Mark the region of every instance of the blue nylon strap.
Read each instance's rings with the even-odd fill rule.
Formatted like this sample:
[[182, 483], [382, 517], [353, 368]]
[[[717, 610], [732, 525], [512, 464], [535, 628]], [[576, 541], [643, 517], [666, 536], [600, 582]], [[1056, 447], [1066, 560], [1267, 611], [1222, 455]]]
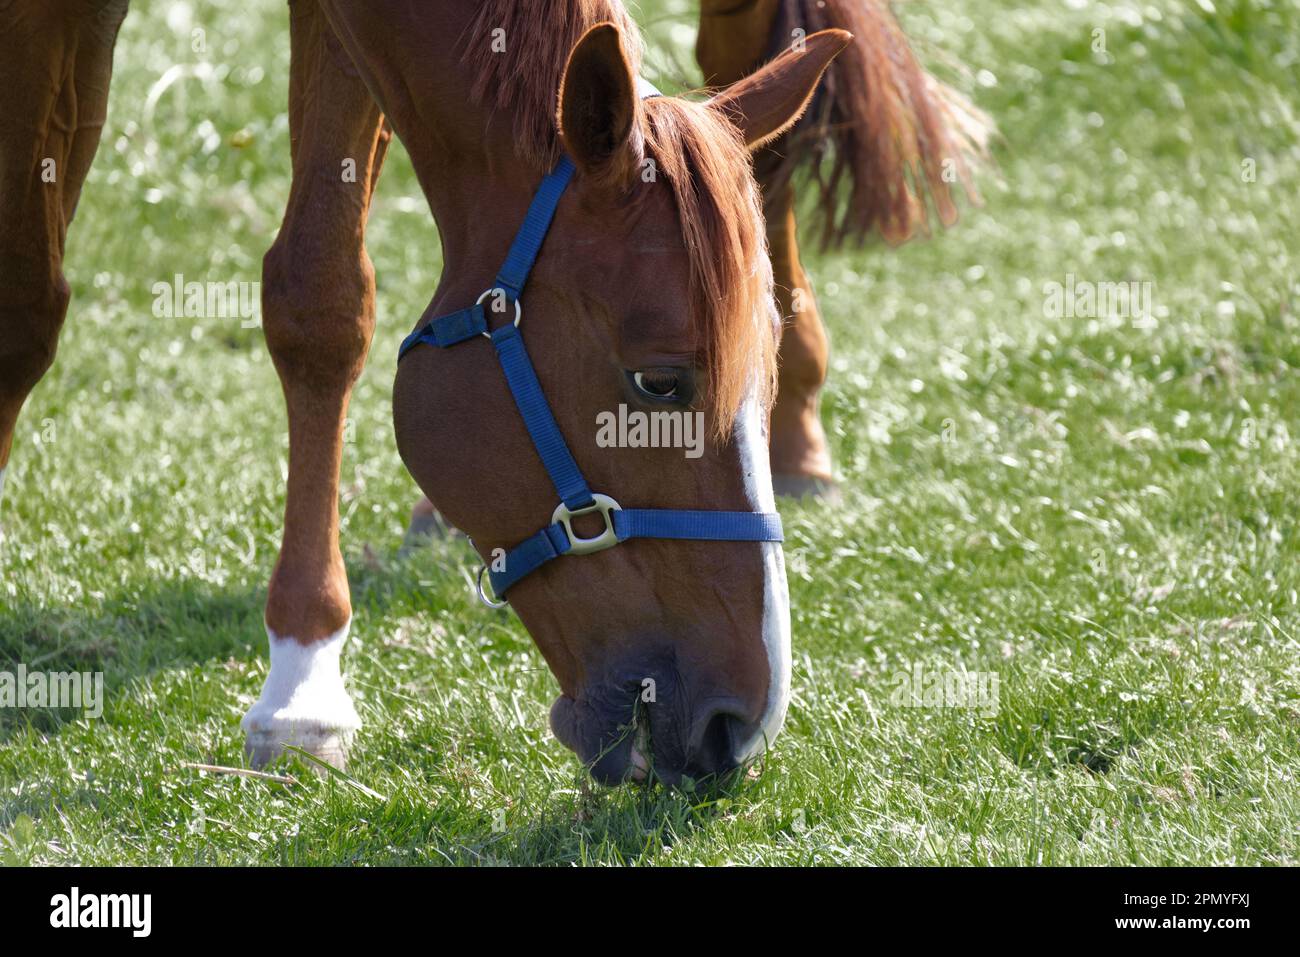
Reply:
[[575, 511], [593, 503], [592, 494], [564, 440], [548, 403], [545, 398], [517, 327], [508, 323], [491, 333], [491, 337], [508, 384], [534, 445], [559, 496], [570, 509]]
[[783, 531], [780, 516], [775, 513], [649, 509], [620, 509], [612, 513], [613, 527], [620, 541], [632, 538], [649, 538], [695, 540], [783, 542]]
[[544, 564], [568, 551], [570, 543], [563, 526], [557, 523], [543, 528], [509, 551], [504, 558], [502, 571], [496, 571], [489, 567], [489, 576], [494, 594], [499, 598], [513, 585]]
[[[511, 323], [489, 333], [507, 382], [534, 445], [559, 496], [572, 513], [593, 503], [593, 495], [565, 442], [544, 395], [518, 329]], [[615, 509], [609, 517], [618, 542], [636, 538], [727, 541], [781, 542], [783, 538], [780, 515], [764, 513], [651, 509]], [[572, 161], [563, 156], [554, 170], [542, 180], [493, 288], [500, 288], [511, 301], [517, 303], [549, 229], [560, 200], [575, 172]], [[562, 523], [548, 525], [507, 552], [503, 571], [488, 570], [493, 592], [499, 597], [534, 570], [571, 550], [572, 544]], [[398, 361], [417, 345], [426, 343], [444, 348], [488, 332], [487, 316], [483, 305], [479, 304], [429, 320], [404, 340], [399, 349]], [[638, 77], [637, 90], [642, 98], [660, 95], [653, 86]]]
[[[635, 538], [649, 538], [682, 540], [783, 542], [783, 531], [780, 516], [774, 513], [648, 509], [620, 509], [612, 513], [613, 526], [620, 542]], [[570, 543], [564, 527], [557, 523], [544, 528], [505, 554], [502, 571], [489, 570], [492, 592], [499, 598], [503, 598], [509, 588], [542, 566], [570, 550]]]
[[497, 275], [495, 288], [502, 288], [512, 302], [519, 298], [552, 222], [557, 206], [575, 171], [574, 163], [566, 156], [562, 156], [555, 169], [543, 179], [529, 207], [524, 222], [514, 240], [504, 263]]
[[399, 362], [410, 349], [421, 343], [427, 343], [441, 348], [445, 348], [487, 332], [486, 312], [482, 304], [475, 305], [455, 312], [434, 318], [411, 334], [404, 340], [399, 348], [398, 357]]
[[[548, 232], [560, 200], [575, 172], [575, 166], [566, 154], [544, 179], [538, 188], [504, 262], [497, 275], [494, 288], [500, 288], [513, 303], [519, 299]], [[424, 343], [444, 348], [471, 338], [487, 329], [485, 313], [480, 304], [433, 319], [406, 337], [399, 348], [398, 362], [417, 344]], [[637, 93], [642, 98], [661, 96], [656, 86], [637, 76]]]

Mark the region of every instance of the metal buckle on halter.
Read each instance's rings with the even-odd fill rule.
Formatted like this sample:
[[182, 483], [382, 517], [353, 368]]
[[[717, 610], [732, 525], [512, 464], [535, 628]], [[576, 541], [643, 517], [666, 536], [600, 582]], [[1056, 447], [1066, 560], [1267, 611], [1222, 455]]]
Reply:
[[500, 609], [505, 607], [509, 604], [507, 600], [498, 600], [493, 596], [489, 596], [484, 585], [484, 576], [488, 570], [488, 566], [485, 564], [480, 567], [477, 578], [477, 594], [481, 602], [490, 608], [496, 609]]
[[[490, 296], [496, 293], [499, 293], [504, 296], [506, 291], [498, 287], [492, 287], [481, 294], [476, 301], [476, 305], [480, 305]], [[515, 315], [513, 323], [517, 329], [520, 325], [522, 314], [521, 301], [517, 298], [513, 300]], [[491, 330], [487, 329], [481, 334], [490, 339], [491, 337]]]
[[[618, 544], [618, 539], [614, 529], [612, 513], [622, 508], [614, 499], [606, 495], [593, 493], [593, 504], [572, 511], [563, 502], [555, 509], [551, 520], [552, 524], [561, 524], [568, 538], [570, 546], [567, 553], [573, 555], [584, 555], [600, 551]], [[577, 535], [572, 526], [572, 518], [598, 511], [604, 519], [605, 527], [601, 533], [591, 538], [583, 538]]]

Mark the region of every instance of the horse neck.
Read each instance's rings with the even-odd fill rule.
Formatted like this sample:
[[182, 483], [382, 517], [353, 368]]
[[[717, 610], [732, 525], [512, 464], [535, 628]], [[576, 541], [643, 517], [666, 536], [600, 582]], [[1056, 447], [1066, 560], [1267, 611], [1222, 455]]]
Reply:
[[545, 171], [521, 158], [514, 134], [516, 117], [503, 108], [495, 110], [474, 101], [474, 78], [465, 61], [467, 35], [481, 7], [481, 0], [448, 0], [444, 3], [413, 5], [407, 0], [372, 0], [362, 5], [329, 0], [330, 20], [341, 41], [404, 144], [437, 223], [443, 247], [444, 272], [438, 295], [476, 298], [495, 273], [525, 213], [532, 194]]
[[439, 292], [455, 291], [457, 295], [476, 297], [495, 273], [527, 211], [531, 198], [546, 170], [520, 156], [515, 136], [516, 118], [508, 109], [493, 109], [473, 101], [459, 49], [446, 51], [442, 61], [452, 69], [440, 83], [438, 115], [423, 109], [419, 127], [409, 136], [399, 128], [438, 227], [442, 248], [444, 270]]
[[444, 278], [439, 290], [473, 298], [482, 292], [500, 265], [525, 215], [531, 199], [544, 172], [517, 156], [511, 137], [497, 135], [497, 130], [509, 130], [509, 117], [495, 116], [487, 126], [477, 127], [481, 137], [474, 148], [462, 149], [457, 156], [438, 164], [432, 177], [416, 168], [436, 221], [442, 245]]

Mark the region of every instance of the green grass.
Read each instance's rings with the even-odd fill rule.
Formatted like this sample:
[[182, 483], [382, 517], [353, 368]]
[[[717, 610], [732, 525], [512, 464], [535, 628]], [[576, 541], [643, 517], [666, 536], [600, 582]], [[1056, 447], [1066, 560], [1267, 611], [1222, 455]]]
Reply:
[[[795, 690], [787, 729], [756, 779], [721, 799], [636, 789], [594, 790], [545, 726], [556, 685], [519, 623], [476, 606], [465, 582], [471, 556], [454, 542], [403, 564], [394, 557], [414, 491], [393, 446], [389, 395], [395, 350], [438, 276], [437, 237], [403, 152], [389, 159], [368, 235], [379, 278], [379, 334], [353, 403], [340, 509], [356, 613], [346, 672], [365, 722], [349, 780], [302, 774], [293, 786], [198, 774], [181, 762], [241, 763], [239, 721], [267, 669], [260, 609], [277, 547], [286, 447], [283, 401], [259, 332], [232, 321], [155, 319], [150, 286], [173, 276], [256, 281], [288, 189], [287, 30], [281, 2], [195, 3], [209, 52], [193, 55], [186, 17], [136, 9], [122, 32], [107, 132], [71, 234], [67, 268], [75, 296], [55, 368], [37, 389], [20, 424], [3, 507], [0, 661], [105, 672], [109, 700], [101, 721], [41, 710], [0, 712], [0, 859], [36, 863], [456, 863], [1293, 864], [1300, 861], [1300, 561], [1298, 265], [1300, 11], [1292, 0], [908, 2], [901, 14], [924, 57], [998, 119], [1000, 179], [985, 177], [986, 207], [928, 243], [808, 259], [835, 342], [825, 410], [848, 500], [838, 509], [785, 506], [795, 630]], [[1078, 279], [1154, 283], [1155, 323], [1045, 316], [1044, 283]], [[891, 705], [895, 676], [919, 663], [928, 670], [997, 672], [998, 714]], [[655, 78], [670, 89], [692, 83], [693, 4], [643, 2]], [[203, 60], [217, 70], [175, 84], [145, 116], [148, 89], [172, 65]]]

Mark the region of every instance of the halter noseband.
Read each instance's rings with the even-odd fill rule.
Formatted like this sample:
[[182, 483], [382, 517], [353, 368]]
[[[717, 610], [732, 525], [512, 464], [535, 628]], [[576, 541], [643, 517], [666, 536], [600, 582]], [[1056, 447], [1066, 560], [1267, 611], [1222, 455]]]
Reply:
[[[520, 297], [552, 221], [559, 202], [575, 171], [572, 161], [565, 155], [542, 181], [493, 285], [470, 307], [431, 319], [402, 341], [398, 362], [420, 343], [446, 348], [484, 335], [492, 341], [511, 392], [537, 452], [561, 500], [548, 525], [507, 552], [501, 572], [482, 566], [477, 577], [479, 598], [493, 607], [503, 607], [506, 601], [494, 601], [484, 592], [483, 575], [487, 571], [494, 595], [502, 596], [518, 581], [559, 555], [583, 555], [601, 551], [632, 538], [775, 542], [783, 541], [781, 518], [777, 513], [622, 508], [612, 497], [592, 492], [565, 442], [542, 390], [519, 330], [522, 313]], [[485, 303], [489, 297], [503, 295], [514, 307], [514, 322], [490, 331]], [[598, 512], [604, 520], [603, 532], [587, 539], [579, 536], [572, 527], [574, 517]], [[638, 78], [638, 89], [643, 97], [659, 95], [652, 86]]]

